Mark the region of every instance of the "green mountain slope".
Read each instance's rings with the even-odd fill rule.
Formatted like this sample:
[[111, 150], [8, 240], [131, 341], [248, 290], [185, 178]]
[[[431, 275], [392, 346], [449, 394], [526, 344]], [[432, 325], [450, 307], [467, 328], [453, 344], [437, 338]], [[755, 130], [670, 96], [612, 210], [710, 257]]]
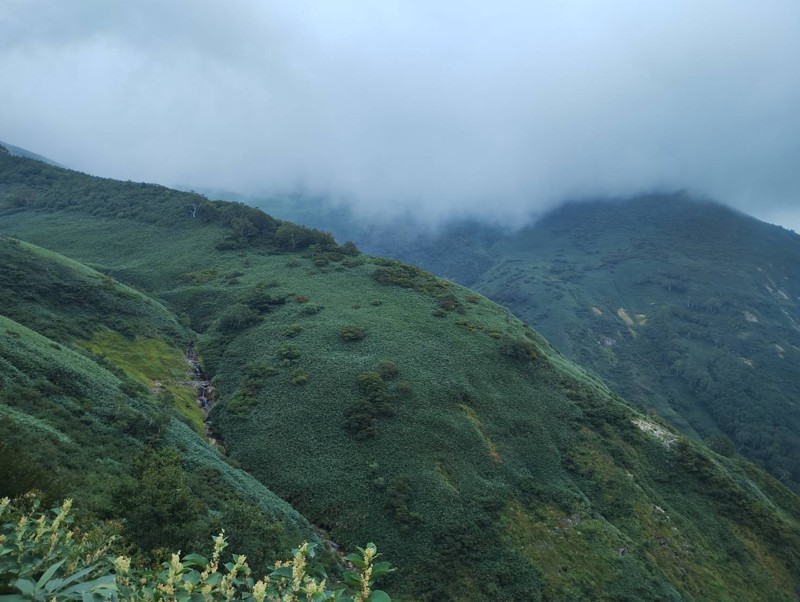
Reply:
[[487, 298], [395, 261], [366, 257], [318, 232], [304, 230], [243, 208], [157, 187], [113, 182], [0, 156], [0, 180], [10, 196], [22, 185], [32, 192], [25, 204], [13, 203], [0, 217], [2, 230], [70, 256], [158, 298], [197, 334], [197, 346], [217, 392], [211, 422], [232, 458], [345, 547], [371, 539], [400, 570], [385, 588], [412, 600], [563, 599], [794, 599], [800, 586], [800, 501], [779, 483], [742, 459], [720, 456], [643, 415], [553, 349], [542, 337]]
[[[50, 251], [12, 239], [0, 238], [0, 423], [2, 495], [17, 494], [33, 486], [52, 495], [78, 495], [89, 503], [90, 509], [101, 516], [112, 515], [128, 519], [132, 538], [145, 548], [155, 545], [203, 545], [216, 528], [228, 527], [237, 533], [233, 537], [240, 543], [244, 534], [236, 522], [260, 520], [271, 536], [261, 544], [247, 546], [256, 560], [285, 551], [300, 538], [312, 536], [310, 526], [298, 513], [246, 473], [234, 468], [204, 441], [202, 411], [198, 408], [183, 348], [190, 335], [161, 304], [89, 268]], [[159, 519], [158, 507], [178, 528], [151, 535]], [[166, 450], [160, 459], [145, 451], [156, 448]], [[150, 506], [142, 511], [134, 502]]]
[[[734, 450], [755, 460], [796, 491], [800, 482], [800, 403], [796, 391], [800, 376], [800, 236], [712, 203], [695, 201], [679, 195], [571, 204], [551, 213], [532, 226], [514, 233], [476, 223], [458, 223], [432, 234], [408, 223], [370, 231], [359, 226], [346, 211], [311, 202], [316, 211], [297, 215], [316, 227], [329, 222], [335, 231], [345, 232], [364, 247], [409, 261], [468, 285], [507, 307], [538, 330], [564, 354], [601, 376], [629, 401], [659, 413], [687, 434], [711, 441], [719, 451]], [[288, 217], [299, 211], [287, 200], [266, 203]]]
[[509, 305], [519, 316], [541, 326], [543, 331], [563, 352], [602, 375], [630, 400], [656, 410], [678, 426], [703, 438], [727, 436], [739, 452], [759, 461], [778, 478], [797, 487], [800, 482], [800, 401], [796, 391], [800, 376], [800, 236], [712, 204], [693, 203], [681, 198], [653, 199], [564, 208], [530, 230], [496, 244], [497, 262], [481, 276], [475, 287]]

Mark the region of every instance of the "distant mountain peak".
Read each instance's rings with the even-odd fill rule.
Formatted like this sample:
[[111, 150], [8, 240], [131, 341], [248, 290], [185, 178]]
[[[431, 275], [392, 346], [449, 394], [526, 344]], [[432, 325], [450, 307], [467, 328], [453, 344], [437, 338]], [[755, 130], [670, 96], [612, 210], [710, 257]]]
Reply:
[[0, 140], [0, 152], [4, 152], [16, 156], [26, 157], [27, 158], [40, 161], [58, 167], [65, 168], [67, 167], [46, 157], [37, 154], [22, 148], [10, 144]]

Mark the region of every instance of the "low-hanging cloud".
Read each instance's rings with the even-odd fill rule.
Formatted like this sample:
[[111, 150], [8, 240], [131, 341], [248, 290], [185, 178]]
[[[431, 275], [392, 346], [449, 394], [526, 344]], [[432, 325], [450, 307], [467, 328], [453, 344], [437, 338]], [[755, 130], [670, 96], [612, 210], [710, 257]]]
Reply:
[[0, 137], [80, 170], [113, 177], [256, 194], [296, 191], [325, 195], [351, 203], [360, 214], [385, 215], [411, 213], [435, 220], [460, 215], [478, 215], [513, 221], [569, 198], [685, 188], [768, 218], [771, 213], [800, 226], [800, 68], [800, 4], [794, 0], [730, 1], [471, 2], [248, 0], [209, 1], [7, 0], [0, 7], [0, 80], [3, 84]]

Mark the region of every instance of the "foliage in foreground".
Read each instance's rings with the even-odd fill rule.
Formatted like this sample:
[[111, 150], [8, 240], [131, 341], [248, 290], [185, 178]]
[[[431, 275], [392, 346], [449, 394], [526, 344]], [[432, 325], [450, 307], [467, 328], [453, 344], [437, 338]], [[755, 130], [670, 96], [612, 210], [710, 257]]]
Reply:
[[85, 530], [72, 516], [72, 500], [66, 500], [59, 508], [41, 511], [39, 499], [33, 498], [18, 506], [3, 498], [0, 502], [0, 517], [3, 521], [0, 537], [0, 595], [0, 600], [9, 602], [30, 600], [56, 602], [75, 600], [199, 601], [214, 600], [293, 601], [390, 602], [389, 595], [373, 588], [375, 580], [392, 570], [389, 562], [375, 562], [379, 555], [373, 543], [344, 559], [354, 568], [344, 573], [344, 587], [331, 589], [325, 569], [315, 562], [315, 544], [304, 543], [293, 551], [292, 559], [276, 562], [274, 571], [259, 579], [255, 578], [244, 555], [231, 555], [231, 562], [223, 562], [223, 553], [228, 544], [223, 532], [214, 538], [214, 548], [210, 560], [198, 554], [173, 553], [170, 560], [155, 567], [144, 565], [141, 560], [124, 555], [113, 522]]

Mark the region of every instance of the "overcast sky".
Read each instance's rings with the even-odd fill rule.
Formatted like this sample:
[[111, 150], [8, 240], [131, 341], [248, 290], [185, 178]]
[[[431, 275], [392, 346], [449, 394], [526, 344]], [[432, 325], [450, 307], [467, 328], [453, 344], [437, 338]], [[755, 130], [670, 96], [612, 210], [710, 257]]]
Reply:
[[118, 178], [253, 193], [299, 190], [346, 200], [363, 213], [386, 214], [411, 211], [433, 219], [473, 213], [513, 221], [569, 198], [687, 188], [800, 232], [800, 2], [796, 0], [646, 0], [486, 2], [457, 1], [155, 0], [0, 0], [0, 138], [85, 172]]

